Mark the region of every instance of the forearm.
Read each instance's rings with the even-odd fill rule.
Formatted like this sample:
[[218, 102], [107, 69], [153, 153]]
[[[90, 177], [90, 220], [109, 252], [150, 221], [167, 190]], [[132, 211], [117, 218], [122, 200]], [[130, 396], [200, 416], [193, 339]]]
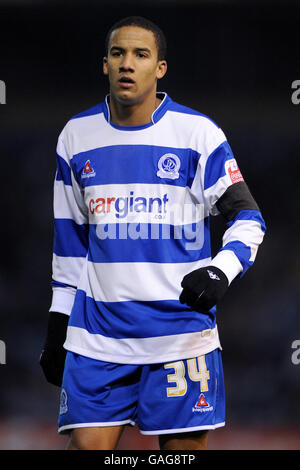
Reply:
[[76, 292], [76, 288], [70, 286], [60, 287], [52, 285], [52, 300], [51, 305], [49, 311], [52, 312], [59, 312], [69, 316], [71, 312], [73, 305]]
[[239, 182], [229, 187], [217, 203], [217, 207], [219, 211], [223, 216], [229, 227], [224, 233], [222, 247], [210, 264], [222, 270], [226, 275], [230, 284], [236, 276], [243, 276], [247, 270], [253, 263], [255, 259], [259, 245], [262, 243], [265, 231], [265, 224], [262, 215], [258, 206], [247, 186], [244, 182]]

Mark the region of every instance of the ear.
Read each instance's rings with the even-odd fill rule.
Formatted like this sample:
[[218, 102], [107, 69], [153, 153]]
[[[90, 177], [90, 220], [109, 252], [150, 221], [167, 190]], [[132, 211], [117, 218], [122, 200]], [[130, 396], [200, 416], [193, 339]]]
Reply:
[[158, 62], [157, 71], [157, 79], [161, 79], [166, 74], [167, 70], [167, 62], [164, 60], [162, 60]]
[[107, 57], [103, 57], [103, 73], [104, 75], [108, 75], [108, 62]]

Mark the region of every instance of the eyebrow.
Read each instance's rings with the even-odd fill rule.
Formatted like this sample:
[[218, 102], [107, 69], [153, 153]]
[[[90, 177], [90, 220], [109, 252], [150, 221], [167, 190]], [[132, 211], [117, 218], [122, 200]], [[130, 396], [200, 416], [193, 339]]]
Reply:
[[[151, 50], [149, 48], [143, 47], [145, 48], [136, 48], [133, 50], [140, 52], [147, 52], [151, 54]], [[121, 47], [117, 46], [112, 46], [110, 49], [110, 53], [113, 50], [117, 50], [123, 52], [125, 51], [125, 49]]]

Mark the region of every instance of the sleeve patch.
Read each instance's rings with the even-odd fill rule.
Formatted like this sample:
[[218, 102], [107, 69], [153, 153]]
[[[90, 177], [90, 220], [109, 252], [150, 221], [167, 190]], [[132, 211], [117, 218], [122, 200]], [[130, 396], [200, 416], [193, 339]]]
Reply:
[[225, 162], [225, 170], [228, 175], [230, 178], [232, 183], [234, 184], [239, 182], [244, 181], [243, 177], [238, 167], [237, 163], [235, 159], [230, 159]]

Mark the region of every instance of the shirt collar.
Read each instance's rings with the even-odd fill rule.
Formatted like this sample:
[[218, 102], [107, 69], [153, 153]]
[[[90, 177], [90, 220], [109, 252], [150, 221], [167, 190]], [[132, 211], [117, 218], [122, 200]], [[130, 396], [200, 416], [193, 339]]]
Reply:
[[171, 100], [167, 93], [163, 92], [156, 92], [156, 96], [162, 100], [159, 105], [152, 114], [150, 122], [142, 125], [136, 126], [123, 126], [113, 123], [111, 120], [109, 105], [109, 99], [110, 95], [108, 94], [106, 95], [104, 105], [104, 115], [107, 122], [113, 127], [120, 130], [139, 130], [144, 129], [151, 126], [155, 124], [163, 117], [167, 110]]

